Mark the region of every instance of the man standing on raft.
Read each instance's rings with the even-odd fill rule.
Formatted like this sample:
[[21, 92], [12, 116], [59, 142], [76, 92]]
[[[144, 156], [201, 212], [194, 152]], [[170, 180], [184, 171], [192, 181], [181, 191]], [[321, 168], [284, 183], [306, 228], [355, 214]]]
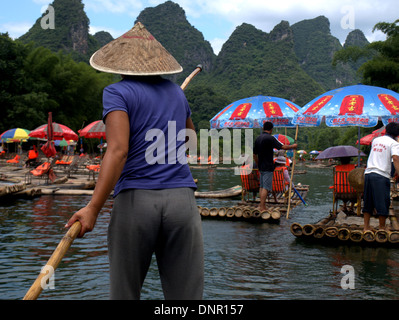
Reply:
[[273, 174], [275, 166], [273, 159], [274, 156], [273, 149], [281, 150], [280, 149], [286, 150], [297, 149], [297, 144], [288, 145], [284, 145], [280, 142], [274, 137], [272, 135], [273, 128], [274, 126], [272, 122], [265, 122], [263, 126], [263, 131], [261, 135], [255, 140], [254, 151], [254, 159], [259, 169], [260, 173], [260, 188], [259, 192], [260, 196], [260, 205], [259, 210], [262, 211], [266, 210], [265, 202], [268, 196], [268, 192], [272, 192]]
[[392, 162], [397, 173], [399, 173], [399, 143], [395, 140], [399, 135], [399, 123], [389, 123], [386, 127], [386, 134], [373, 140], [369, 157], [367, 163], [367, 167], [365, 171], [364, 200], [363, 215], [364, 213], [364, 231], [371, 230], [370, 225], [370, 219], [375, 209], [379, 219], [379, 228], [385, 230], [386, 226], [385, 224], [387, 216], [389, 215], [390, 199], [390, 182], [392, 167]]

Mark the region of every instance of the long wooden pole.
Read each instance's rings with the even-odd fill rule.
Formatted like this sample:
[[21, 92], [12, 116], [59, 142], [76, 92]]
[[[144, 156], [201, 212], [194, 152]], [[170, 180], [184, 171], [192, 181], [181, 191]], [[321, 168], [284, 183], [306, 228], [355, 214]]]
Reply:
[[81, 224], [78, 220], [70, 227], [68, 231], [64, 236], [51, 256], [42, 271], [24, 297], [23, 300], [36, 300], [42, 291], [46, 284], [46, 280], [51, 278], [52, 274], [56, 269], [69, 248], [79, 233], [81, 229]]
[[[289, 190], [288, 201], [288, 205], [286, 218], [288, 219], [289, 217], [291, 202], [291, 194], [292, 190], [293, 178], [295, 166], [295, 162], [296, 150], [294, 149], [293, 161], [291, 171], [291, 176]], [[298, 129], [298, 124], [296, 127], [295, 142], [294, 141], [295, 145], [297, 143]]]
[[188, 84], [192, 79], [193, 78], [200, 72], [202, 71], [202, 65], [198, 65], [194, 71], [187, 77], [181, 86], [181, 89], [184, 91]]

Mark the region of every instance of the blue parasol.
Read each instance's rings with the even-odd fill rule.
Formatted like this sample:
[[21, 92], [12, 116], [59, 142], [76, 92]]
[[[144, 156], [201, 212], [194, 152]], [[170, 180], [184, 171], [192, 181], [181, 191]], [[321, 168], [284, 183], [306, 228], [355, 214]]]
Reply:
[[210, 120], [210, 125], [211, 129], [235, 128], [239, 129], [246, 128], [262, 128], [264, 122], [269, 121], [273, 123], [275, 127], [294, 127], [292, 120], [295, 114], [300, 108], [298, 105], [288, 100], [282, 98], [258, 95], [233, 102], [223, 109]]

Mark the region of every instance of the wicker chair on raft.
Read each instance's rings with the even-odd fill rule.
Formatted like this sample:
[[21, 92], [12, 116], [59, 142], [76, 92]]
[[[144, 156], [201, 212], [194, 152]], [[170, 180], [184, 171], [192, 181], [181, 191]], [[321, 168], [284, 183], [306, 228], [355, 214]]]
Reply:
[[45, 162], [40, 165], [34, 169], [26, 173], [25, 178], [25, 183], [27, 184], [31, 184], [32, 182], [32, 178], [33, 176], [39, 178], [45, 178], [45, 184], [49, 184], [49, 181], [54, 182], [56, 178], [56, 176], [53, 169], [56, 159], [55, 158], [50, 162]]
[[[244, 168], [240, 168], [240, 174], [242, 186], [242, 201], [248, 201], [249, 193], [253, 192], [253, 199], [255, 201], [256, 195], [259, 191], [260, 183], [260, 173], [258, 169], [254, 169], [252, 170], [248, 168], [242, 167]], [[273, 175], [273, 186], [272, 193], [275, 195], [285, 193], [287, 184], [284, 178], [283, 170], [279, 170], [275, 169]], [[244, 198], [247, 197], [247, 199]]]
[[357, 192], [356, 189], [351, 186], [348, 179], [348, 176], [351, 171], [355, 169], [354, 165], [349, 166], [340, 166], [334, 167], [333, 173], [334, 181], [334, 185], [329, 188], [333, 190], [333, 214], [335, 215], [338, 210], [338, 203], [340, 199], [345, 202], [349, 201], [353, 203], [357, 203], [357, 215], [360, 215], [361, 203], [362, 193]]

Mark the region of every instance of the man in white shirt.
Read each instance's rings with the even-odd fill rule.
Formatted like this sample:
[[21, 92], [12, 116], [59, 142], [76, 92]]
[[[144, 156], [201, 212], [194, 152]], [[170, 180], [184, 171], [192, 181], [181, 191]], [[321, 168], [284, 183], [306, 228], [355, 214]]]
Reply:
[[364, 216], [364, 230], [370, 230], [370, 218], [375, 209], [379, 219], [379, 229], [385, 229], [385, 221], [389, 213], [390, 199], [390, 182], [392, 166], [392, 161], [396, 172], [399, 172], [399, 143], [395, 140], [399, 135], [399, 123], [389, 123], [386, 127], [386, 135], [374, 139], [372, 143], [371, 152], [367, 163], [367, 167], [365, 171], [364, 202], [363, 212]]

